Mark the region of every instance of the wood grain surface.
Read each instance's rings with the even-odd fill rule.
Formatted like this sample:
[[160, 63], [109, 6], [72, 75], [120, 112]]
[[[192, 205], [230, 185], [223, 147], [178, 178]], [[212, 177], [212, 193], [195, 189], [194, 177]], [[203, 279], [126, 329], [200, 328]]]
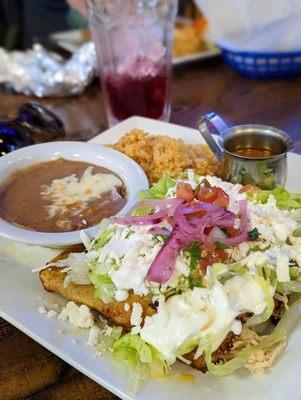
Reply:
[[[194, 127], [198, 118], [202, 114], [213, 111], [219, 113], [229, 124], [252, 123], [268, 124], [285, 130], [294, 140], [296, 144], [295, 151], [301, 153], [301, 77], [296, 78], [273, 80], [253, 80], [245, 78], [230, 69], [219, 59], [178, 67], [174, 70], [172, 100], [173, 110], [171, 121], [186, 126]], [[21, 399], [40, 400], [112, 400], [118, 398], [68, 365], [5, 321], [0, 318], [0, 400], [17, 400]], [[34, 99], [46, 104], [63, 119], [68, 133], [60, 140], [88, 140], [106, 128], [106, 123], [101, 91], [97, 80], [80, 96], [71, 98], [49, 99]], [[17, 114], [19, 106], [31, 98], [14, 94], [4, 89], [0, 89], [0, 119], [14, 118]]]

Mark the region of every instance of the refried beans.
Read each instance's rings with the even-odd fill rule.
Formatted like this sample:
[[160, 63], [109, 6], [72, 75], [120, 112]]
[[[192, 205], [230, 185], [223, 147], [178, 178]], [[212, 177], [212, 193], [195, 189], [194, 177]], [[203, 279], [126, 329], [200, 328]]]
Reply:
[[124, 184], [118, 176], [108, 169], [85, 162], [66, 160], [61, 158], [56, 160], [39, 163], [17, 171], [10, 175], [0, 187], [0, 217], [10, 223], [23, 228], [40, 232], [68, 232], [86, 228], [98, 224], [102, 219], [116, 214], [122, 209], [126, 202], [126, 192]]

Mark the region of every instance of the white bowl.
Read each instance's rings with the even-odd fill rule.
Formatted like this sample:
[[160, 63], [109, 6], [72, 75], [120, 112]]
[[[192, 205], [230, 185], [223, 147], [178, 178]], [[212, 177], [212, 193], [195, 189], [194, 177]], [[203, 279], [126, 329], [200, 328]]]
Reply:
[[[65, 142], [52, 142], [34, 145], [22, 148], [0, 158], [0, 185], [10, 175], [15, 171], [29, 166], [38, 163], [62, 158], [70, 160], [87, 162], [107, 168], [118, 175], [123, 181], [127, 190], [127, 201], [125, 205], [117, 215], [125, 215], [137, 201], [136, 192], [149, 187], [147, 178], [143, 170], [136, 162], [124, 155], [108, 147], [82, 142]], [[81, 242], [79, 231], [75, 231], [63, 233], [44, 233], [23, 229], [15, 226], [7, 222], [0, 218], [0, 235], [16, 241], [34, 245], [40, 245], [52, 247], [63, 247], [69, 245], [76, 244]], [[96, 234], [97, 230], [97, 224], [96, 226], [85, 229], [85, 233], [90, 237]]]

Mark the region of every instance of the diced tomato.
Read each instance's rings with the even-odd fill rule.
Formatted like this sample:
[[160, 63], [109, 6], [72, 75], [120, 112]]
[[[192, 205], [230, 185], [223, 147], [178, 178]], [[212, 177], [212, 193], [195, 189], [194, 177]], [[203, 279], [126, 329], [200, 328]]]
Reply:
[[197, 195], [198, 200], [209, 203], [212, 203], [217, 198], [217, 194], [213, 187], [200, 187], [198, 192]]
[[218, 258], [219, 259], [223, 262], [224, 262], [228, 259], [229, 255], [227, 252], [222, 249], [217, 248], [216, 250], [216, 254]]
[[206, 214], [207, 214], [207, 211], [203, 210], [201, 210], [194, 213], [190, 214], [189, 215], [190, 218], [194, 217], [201, 218]]
[[220, 188], [216, 187], [201, 187], [198, 192], [197, 196], [199, 200], [205, 202], [219, 206], [223, 206], [223, 207], [227, 208], [229, 204], [229, 197], [225, 191]]
[[228, 259], [229, 255], [227, 252], [222, 249], [216, 248], [214, 245], [214, 248], [206, 246], [202, 246], [201, 257], [199, 261], [199, 265], [202, 271], [205, 272], [208, 266], [218, 262], [224, 262]]
[[200, 186], [200, 187], [204, 188], [202, 187], [211, 187], [211, 185], [207, 179], [205, 178], [204, 178], [201, 183]]
[[[207, 211], [205, 210], [200, 209], [200, 210], [190, 214], [187, 217], [189, 218], [196, 217], [200, 218], [204, 216], [206, 213], [207, 215]], [[187, 208], [188, 207], [192, 206], [197, 205], [198, 201], [194, 198], [194, 199], [186, 204]]]
[[228, 237], [232, 238], [238, 236], [240, 233], [238, 229], [230, 227], [226, 227], [222, 229], [225, 231], [228, 236]]
[[204, 258], [208, 257], [211, 254], [213, 254], [216, 248], [216, 246], [213, 242], [212, 244], [204, 244], [200, 246], [201, 257]]
[[194, 191], [195, 195], [195, 198], [198, 198], [199, 191], [202, 189], [207, 188], [211, 188], [211, 186], [207, 179], [203, 179], [197, 186]]
[[206, 268], [207, 270], [208, 265], [210, 265], [210, 263], [208, 263], [206, 259], [200, 259], [199, 262], [199, 266], [201, 270], [205, 273], [206, 273]]
[[191, 202], [194, 198], [194, 192], [190, 184], [185, 182], [180, 182], [177, 184], [176, 191], [176, 197], [182, 199], [186, 200], [187, 202]]
[[173, 216], [169, 216], [168, 218], [167, 216], [167, 220], [169, 224], [173, 226], [174, 221]]
[[227, 193], [223, 190], [220, 188], [216, 188], [217, 193], [217, 197], [216, 200], [214, 200], [212, 204], [219, 206], [221, 206], [227, 208], [229, 204], [229, 197]]
[[249, 184], [248, 184], [244, 186], [239, 190], [239, 193], [243, 193], [250, 190], [257, 191], [261, 190], [260, 189], [259, 187]]
[[207, 227], [204, 229], [204, 233], [207, 235], [209, 235], [211, 231], [213, 228], [213, 226], [209, 227]]

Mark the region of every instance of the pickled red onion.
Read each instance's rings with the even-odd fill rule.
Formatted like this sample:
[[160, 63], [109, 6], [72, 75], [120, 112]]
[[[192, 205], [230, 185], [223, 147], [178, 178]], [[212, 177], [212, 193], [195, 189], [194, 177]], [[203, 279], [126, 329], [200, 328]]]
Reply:
[[152, 208], [158, 208], [158, 210], [163, 210], [168, 208], [173, 213], [177, 206], [184, 203], [184, 199], [172, 198], [170, 199], [161, 199], [145, 200], [137, 202], [130, 210], [128, 213], [129, 217], [133, 211], [137, 209], [142, 209], [146, 210]]
[[159, 223], [163, 221], [168, 217], [172, 215], [177, 207], [185, 201], [182, 199], [174, 199], [158, 200], [149, 200], [138, 202], [132, 209], [140, 208], [145, 209], [153, 207], [155, 208], [159, 208], [159, 211], [149, 215], [145, 216], [137, 216], [115, 217], [111, 217], [110, 219], [118, 224], [123, 225], [154, 225]]
[[[184, 215], [187, 215], [180, 205], [176, 210], [174, 216], [174, 226], [171, 234], [160, 250], [150, 267], [147, 274], [147, 279], [154, 282], [161, 283], [166, 283], [169, 279], [173, 271], [175, 263], [181, 251], [194, 242], [199, 241], [205, 244], [211, 244], [218, 240], [221, 243], [228, 245], [237, 245], [247, 240], [247, 228], [248, 224], [247, 211], [247, 202], [243, 200], [239, 202], [241, 218], [241, 234], [232, 238], [217, 238], [213, 236], [209, 236], [204, 233], [206, 227], [215, 226], [219, 227], [234, 226], [234, 214], [221, 207], [210, 205], [211, 213], [207, 213], [202, 218], [194, 217], [189, 219]], [[192, 210], [191, 214], [196, 212]]]
[[161, 235], [170, 236], [171, 232], [171, 231], [166, 228], [154, 227], [152, 227], [147, 233], [155, 235]]
[[176, 223], [170, 236], [164, 244], [157, 255], [155, 259], [151, 265], [146, 276], [149, 281], [160, 283], [164, 283], [168, 281], [173, 271], [175, 263], [177, 259], [180, 254], [180, 251], [188, 246], [191, 240], [183, 234], [179, 225]]

